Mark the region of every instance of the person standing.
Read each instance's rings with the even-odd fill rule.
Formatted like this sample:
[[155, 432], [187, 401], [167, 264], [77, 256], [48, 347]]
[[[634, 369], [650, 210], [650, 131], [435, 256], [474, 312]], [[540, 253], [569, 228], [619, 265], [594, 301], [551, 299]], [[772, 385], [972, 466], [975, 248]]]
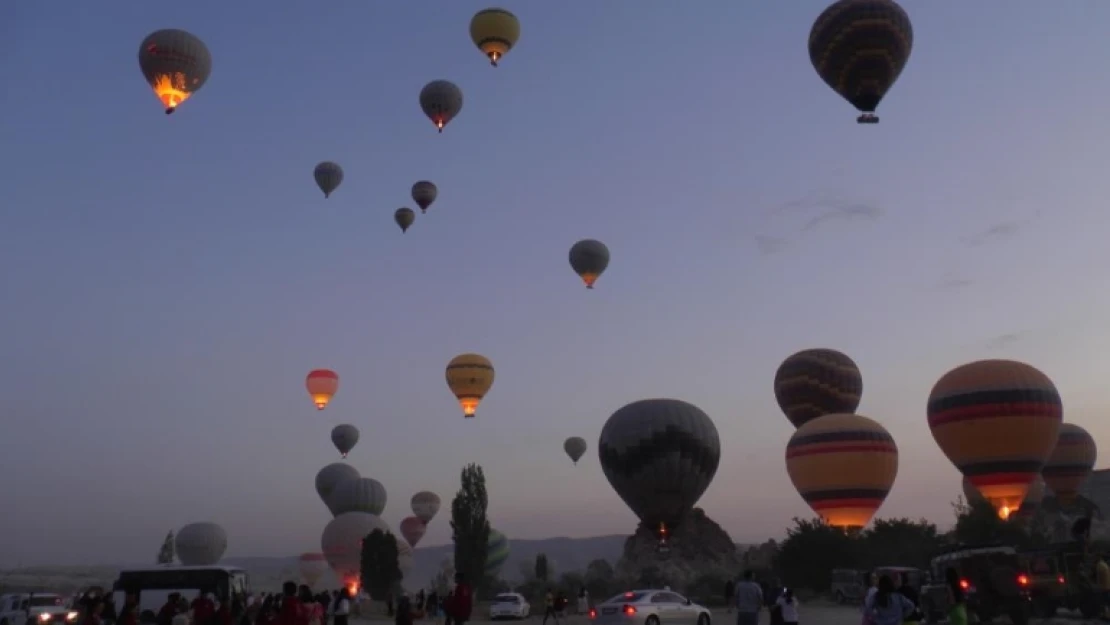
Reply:
[[559, 623], [559, 617], [555, 607], [555, 596], [552, 590], [549, 588], [546, 593], [545, 598], [545, 611], [543, 619], [543, 625], [547, 624], [549, 618], [553, 618], [556, 625]]
[[760, 612], [764, 603], [763, 591], [759, 584], [755, 582], [753, 573], [749, 570], [744, 572], [742, 579], [735, 587], [733, 603], [737, 611], [737, 625], [758, 625]]
[[782, 625], [798, 625], [799, 620], [798, 611], [798, 603], [791, 588], [786, 588], [776, 600], [775, 604], [780, 615]]
[[344, 587], [339, 592], [334, 602], [332, 611], [333, 615], [333, 621], [334, 625], [348, 625], [351, 608], [351, 597], [348, 589]]
[[464, 625], [471, 617], [473, 606], [473, 594], [471, 586], [467, 582], [463, 573], [459, 572], [455, 576], [455, 587], [449, 613], [451, 617], [452, 621], [455, 625]]
[[727, 607], [727, 613], [732, 614], [732, 601], [735, 589], [735, 583], [731, 577], [725, 582], [724, 591], [724, 602]]

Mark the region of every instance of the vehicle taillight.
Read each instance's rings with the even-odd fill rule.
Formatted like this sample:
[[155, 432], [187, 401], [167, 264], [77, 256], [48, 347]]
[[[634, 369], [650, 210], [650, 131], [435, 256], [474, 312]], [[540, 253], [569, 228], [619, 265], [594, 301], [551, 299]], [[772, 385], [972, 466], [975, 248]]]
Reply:
[[964, 590], [968, 590], [970, 587], [970, 583], [965, 579], [960, 579], [959, 584], [960, 588]]
[[1027, 586], [1029, 583], [1029, 579], [1026, 575], [1022, 574], [1017, 577], [1017, 581], [1019, 585], [1023, 586]]
[[635, 607], [631, 605], [624, 605], [623, 610], [624, 614], [630, 616], [636, 614], [637, 611]]
[[597, 615], [597, 613], [596, 609], [592, 608], [588, 610], [588, 615], [590, 619], [595, 619]]
[[1067, 582], [1066, 581], [1065, 577], [1061, 575], [1057, 579], [1059, 584], [1064, 584]]

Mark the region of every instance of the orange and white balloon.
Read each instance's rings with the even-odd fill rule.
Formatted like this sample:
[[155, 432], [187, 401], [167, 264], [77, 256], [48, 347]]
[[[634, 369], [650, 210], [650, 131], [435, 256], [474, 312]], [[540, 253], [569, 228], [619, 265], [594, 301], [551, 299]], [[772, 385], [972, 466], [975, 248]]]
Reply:
[[337, 373], [329, 369], [317, 369], [310, 372], [306, 377], [305, 385], [308, 392], [312, 398], [312, 400], [318, 410], [323, 410], [329, 403], [338, 390], [339, 382], [339, 377]]

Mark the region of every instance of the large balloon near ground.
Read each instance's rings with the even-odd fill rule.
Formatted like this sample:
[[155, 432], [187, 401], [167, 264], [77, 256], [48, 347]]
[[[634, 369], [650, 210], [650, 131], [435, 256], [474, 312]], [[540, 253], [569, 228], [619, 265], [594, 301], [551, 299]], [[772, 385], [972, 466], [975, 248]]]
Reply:
[[339, 383], [339, 377], [337, 373], [329, 369], [317, 369], [311, 371], [307, 374], [305, 382], [306, 388], [318, 410], [323, 410], [337, 392]]
[[175, 534], [175, 548], [177, 556], [182, 565], [189, 566], [211, 566], [219, 562], [227, 547], [227, 535], [224, 529], [218, 524], [205, 522], [187, 524]]
[[426, 531], [426, 523], [416, 516], [409, 516], [402, 520], [400, 524], [400, 531], [402, 536], [410, 546], [415, 547], [416, 545], [424, 535]]
[[509, 542], [506, 536], [497, 530], [490, 528], [488, 537], [485, 570], [486, 575], [490, 577], [497, 577], [497, 576], [510, 555], [510, 547]]
[[454, 357], [448, 364], [446, 368], [446, 377], [447, 385], [458, 401], [466, 418], [474, 417], [476, 409], [482, 400], [489, 391], [494, 381], [495, 374], [493, 366], [489, 359], [479, 354], [467, 353]]
[[794, 433], [786, 447], [786, 465], [789, 476], [796, 489], [809, 506], [831, 526], [845, 528], [861, 528], [866, 526], [883, 502], [894, 484], [898, 469], [898, 450], [894, 440], [882, 425], [866, 417], [853, 414], [828, 414], [809, 421]]
[[426, 524], [434, 518], [440, 509], [441, 503], [440, 497], [436, 494], [430, 491], [420, 491], [413, 495], [410, 501], [410, 506], [414, 515]]
[[330, 194], [335, 191], [342, 182], [344, 177], [344, 173], [342, 168], [339, 164], [329, 161], [324, 161], [315, 166], [313, 175], [317, 185], [324, 194], [325, 198], [330, 197]]
[[854, 413], [860, 402], [862, 391], [862, 376], [855, 362], [843, 353], [832, 349], [816, 348], [799, 351], [786, 358], [777, 369], [774, 380], [775, 397], [782, 411], [795, 427], [800, 427], [811, 420], [827, 414], [840, 413]]
[[563, 446], [565, 453], [571, 458], [573, 463], [577, 464], [578, 460], [583, 456], [587, 449], [587, 443], [583, 438], [574, 436], [566, 439]]
[[334, 489], [342, 482], [349, 480], [355, 480], [361, 477], [359, 472], [353, 466], [343, 463], [336, 462], [328, 465], [322, 468], [317, 474], [315, 478], [315, 489], [322, 501], [327, 505], [328, 500]]
[[604, 424], [598, 443], [598, 455], [604, 474], [614, 489], [630, 508], [648, 527], [673, 526], [690, 510], [712, 482], [720, 462], [720, 441], [716, 427], [707, 414], [692, 404], [676, 399], [646, 399], [630, 403], [616, 411]]
[[588, 289], [592, 289], [595, 282], [607, 268], [610, 260], [610, 254], [606, 245], [599, 241], [591, 239], [577, 241], [569, 250], [569, 261], [572, 268], [580, 277]]
[[516, 43], [520, 35], [520, 26], [519, 21], [515, 15], [506, 10], [498, 8], [490, 8], [478, 12], [473, 17], [470, 24], [470, 34], [473, 42], [489, 59], [492, 65], [496, 67], [499, 61]]
[[[1025, 497], [1018, 511], [1026, 516], [1036, 511], [1040, 506], [1046, 493], [1046, 484], [1042, 476], [1038, 475], [1029, 486]], [[965, 502], [969, 503], [981, 501], [987, 503], [976, 487], [964, 476], [961, 480], [962, 491]]]
[[413, 200], [420, 208], [423, 214], [436, 199], [438, 194], [438, 188], [433, 182], [422, 180], [415, 183], [412, 187], [411, 192], [411, 196]]
[[809, 35], [809, 53], [812, 64], [824, 82], [863, 114], [856, 120], [861, 123], [875, 123], [879, 120], [874, 114], [877, 107], [902, 72], [909, 58], [913, 44], [913, 29], [909, 17], [901, 6], [892, 0], [840, 0], [830, 5], [816, 20]]
[[328, 568], [327, 561], [322, 553], [311, 552], [301, 553], [298, 559], [300, 573], [304, 583], [310, 586], [314, 586], [319, 579]]
[[358, 442], [359, 438], [359, 431], [355, 426], [348, 424], [342, 424], [334, 427], [331, 433], [331, 439], [334, 445], [340, 453], [342, 458], [346, 458], [348, 454]]
[[346, 586], [357, 584], [360, 576], [360, 561], [362, 540], [376, 529], [389, 533], [389, 526], [378, 516], [363, 512], [349, 512], [337, 516], [325, 526], [321, 538], [321, 550], [328, 563]]
[[351, 512], [362, 512], [380, 516], [387, 502], [387, 494], [383, 484], [371, 478], [361, 477], [356, 479], [345, 480], [336, 485], [330, 494], [326, 502], [329, 509], [336, 516]]
[[962, 365], [943, 375], [935, 384], [928, 400], [927, 412], [930, 429], [939, 448], [1005, 519], [1019, 508], [1030, 485], [1043, 468], [1055, 445], [1062, 420], [1062, 402], [1055, 385], [1044, 373], [1025, 363], [1009, 360], [981, 360]]
[[440, 132], [450, 121], [456, 117], [461, 110], [463, 103], [463, 96], [459, 87], [450, 81], [442, 80], [436, 80], [427, 84], [421, 91], [419, 97], [419, 103], [426, 116], [430, 119]]
[[173, 113], [177, 107], [204, 86], [210, 74], [212, 61], [208, 48], [199, 38], [183, 30], [175, 29], [163, 29], [150, 34], [141, 43], [138, 57], [142, 74], [164, 107], [166, 114]]
[[1047, 485], [1053, 492], [1059, 501], [1066, 504], [1075, 500], [1084, 482], [1090, 474], [1097, 460], [1097, 446], [1092, 436], [1083, 428], [1075, 424], [1063, 423], [1060, 428], [1056, 444], [1042, 471], [1042, 475]]

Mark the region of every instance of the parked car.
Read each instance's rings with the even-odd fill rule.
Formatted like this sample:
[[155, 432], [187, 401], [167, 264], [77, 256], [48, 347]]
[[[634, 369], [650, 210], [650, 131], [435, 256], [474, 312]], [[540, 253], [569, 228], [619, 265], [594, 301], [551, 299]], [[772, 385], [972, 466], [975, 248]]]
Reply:
[[489, 608], [489, 614], [490, 620], [511, 619], [522, 619], [527, 618], [530, 614], [530, 605], [524, 597], [524, 596], [518, 593], [500, 593], [492, 601]]
[[589, 611], [589, 618], [599, 625], [711, 625], [711, 611], [704, 606], [697, 604], [677, 593], [669, 590], [633, 590], [613, 596]]

